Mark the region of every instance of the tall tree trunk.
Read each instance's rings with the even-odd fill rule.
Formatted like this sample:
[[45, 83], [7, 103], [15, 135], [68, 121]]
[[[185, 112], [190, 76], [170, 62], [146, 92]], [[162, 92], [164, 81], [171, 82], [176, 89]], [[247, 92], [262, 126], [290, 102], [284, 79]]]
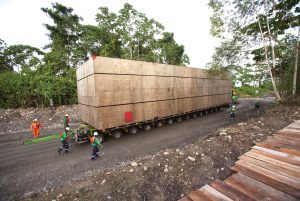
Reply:
[[[273, 67], [274, 71], [276, 69], [275, 56], [274, 46], [272, 44], [272, 38], [270, 30], [268, 17], [267, 6], [267, 2], [268, 1], [264, 0], [264, 4], [266, 17], [268, 33], [269, 42], [271, 47], [272, 53], [272, 59]], [[271, 75], [273, 87], [275, 95], [278, 101], [280, 101], [282, 100], [280, 95], [276, 86], [276, 81], [275, 76], [273, 76], [271, 67], [270, 66], [268, 61], [268, 67]], [[260, 31], [263, 37], [260, 21], [258, 20], [259, 21]], [[265, 51], [266, 49], [266, 44], [265, 46]], [[267, 52], [266, 53], [267, 55]]]
[[299, 48], [299, 40], [300, 28], [299, 26], [298, 31], [297, 43], [296, 48], [296, 54], [295, 65], [294, 69], [293, 84], [293, 90], [292, 95], [294, 96], [296, 95], [296, 91], [297, 75], [298, 62]]

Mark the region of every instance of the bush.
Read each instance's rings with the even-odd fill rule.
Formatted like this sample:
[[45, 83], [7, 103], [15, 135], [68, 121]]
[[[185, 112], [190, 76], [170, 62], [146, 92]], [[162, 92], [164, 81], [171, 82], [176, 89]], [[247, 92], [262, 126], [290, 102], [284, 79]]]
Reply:
[[53, 99], [55, 105], [72, 104], [77, 104], [77, 90], [76, 83], [75, 70], [71, 69], [64, 75], [54, 76], [51, 74], [46, 74], [45, 72], [33, 71], [29, 71], [21, 73], [17, 73], [13, 71], [5, 72], [0, 73], [0, 107], [3, 108], [33, 107], [44, 107], [50, 105], [50, 99]]

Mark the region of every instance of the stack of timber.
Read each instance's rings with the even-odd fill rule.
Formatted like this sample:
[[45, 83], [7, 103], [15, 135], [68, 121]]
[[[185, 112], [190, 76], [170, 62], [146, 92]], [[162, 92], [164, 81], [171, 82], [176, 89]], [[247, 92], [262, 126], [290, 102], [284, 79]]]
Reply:
[[188, 193], [187, 196], [179, 200], [180, 201], [224, 200], [246, 201], [247, 200], [256, 201], [265, 200], [288, 201], [295, 201], [300, 200], [300, 119], [275, 134], [274, 136], [270, 137], [265, 141], [254, 146], [250, 151], [239, 157], [239, 159], [231, 169], [236, 173], [227, 178], [222, 182], [218, 180], [214, 181], [208, 185], [206, 185], [201, 188]]
[[[77, 79], [78, 97], [81, 119], [97, 129], [102, 130], [140, 122], [150, 121], [154, 119], [158, 119], [200, 110], [210, 108], [226, 105], [230, 102], [231, 88], [231, 81], [227, 79], [214, 79], [209, 77], [208, 71], [200, 69], [178, 66], [136, 61], [101, 57], [94, 57], [87, 61], [77, 69]], [[125, 118], [127, 113], [130, 118]]]

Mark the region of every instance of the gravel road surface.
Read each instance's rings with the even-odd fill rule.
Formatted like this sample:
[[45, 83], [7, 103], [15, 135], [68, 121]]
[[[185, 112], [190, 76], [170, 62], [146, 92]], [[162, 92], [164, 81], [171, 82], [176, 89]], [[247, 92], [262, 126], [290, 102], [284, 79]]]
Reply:
[[[6, 201], [20, 198], [26, 194], [39, 191], [45, 191], [75, 180], [83, 178], [92, 174], [105, 168], [113, 168], [117, 166], [140, 157], [153, 154], [162, 149], [181, 146], [191, 143], [199, 137], [204, 138], [216, 129], [229, 124], [228, 118], [229, 114], [227, 108], [223, 108], [220, 112], [212, 113], [202, 117], [186, 120], [159, 128], [154, 128], [147, 132], [141, 131], [135, 135], [123, 135], [122, 138], [115, 140], [109, 139], [104, 142], [104, 147], [100, 151], [102, 155], [98, 160], [91, 161], [89, 157], [91, 153], [91, 148], [89, 144], [70, 144], [70, 151], [68, 154], [62, 153], [59, 155], [57, 151], [60, 145], [59, 139], [39, 143], [30, 145], [22, 145], [23, 141], [32, 135], [28, 132], [0, 135], [0, 200]], [[243, 120], [255, 115], [254, 105], [255, 99], [242, 99], [237, 108], [237, 121]], [[270, 98], [265, 98], [262, 102], [262, 108], [265, 109], [274, 100]], [[43, 130], [42, 132], [55, 133], [57, 129], [51, 130]]]

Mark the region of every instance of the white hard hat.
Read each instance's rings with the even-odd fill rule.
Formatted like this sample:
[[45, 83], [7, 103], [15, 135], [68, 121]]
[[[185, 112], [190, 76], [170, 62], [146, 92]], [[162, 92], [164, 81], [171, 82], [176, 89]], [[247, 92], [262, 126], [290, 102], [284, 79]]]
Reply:
[[37, 121], [37, 119], [35, 119], [32, 121]]
[[98, 136], [98, 132], [96, 130], [93, 135], [96, 136]]
[[68, 131], [71, 129], [68, 127], [66, 127], [65, 130]]
[[235, 108], [237, 106], [234, 105], [231, 107]]
[[70, 116], [67, 114], [65, 114], [65, 116]]

